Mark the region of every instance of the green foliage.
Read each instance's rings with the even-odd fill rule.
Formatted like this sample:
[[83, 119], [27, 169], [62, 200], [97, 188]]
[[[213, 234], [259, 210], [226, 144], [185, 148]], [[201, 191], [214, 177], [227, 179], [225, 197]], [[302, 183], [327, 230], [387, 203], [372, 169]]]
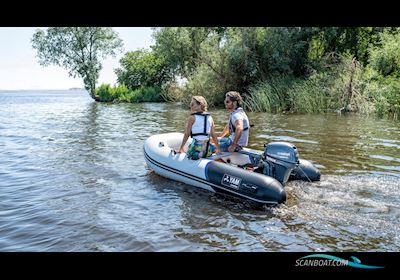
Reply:
[[307, 78], [296, 78], [293, 76], [282, 76], [261, 82], [249, 90], [250, 95], [245, 101], [245, 105], [248, 109], [253, 111], [282, 112], [287, 111], [307, 113], [319, 113], [331, 111], [344, 112], [358, 112], [369, 113], [374, 109], [371, 105], [371, 100], [364, 95], [365, 79], [363, 76], [363, 69], [353, 57], [349, 56], [329, 56], [324, 58], [321, 65], [324, 65], [324, 71], [315, 71]]
[[380, 74], [375, 70], [369, 66], [365, 74], [366, 85], [364, 91], [364, 96], [373, 102], [375, 111], [378, 116], [387, 116], [391, 117], [395, 119], [400, 119], [400, 79], [390, 76], [385, 77]]
[[312, 75], [307, 79], [300, 79], [296, 80], [293, 84], [288, 90], [288, 94], [290, 102], [290, 110], [294, 112], [309, 113], [318, 113], [327, 112], [329, 109], [329, 90], [327, 86], [326, 86], [329, 81], [329, 77], [321, 73], [320, 74], [314, 73], [316, 74]]
[[349, 53], [358, 61], [362, 63], [362, 65], [366, 65], [368, 60], [368, 49], [370, 45], [376, 45], [378, 36], [384, 29], [380, 27], [314, 27], [309, 34], [311, 35], [309, 52], [308, 53], [309, 63], [315, 67], [319, 67], [319, 59], [323, 58], [326, 54], [333, 53], [340, 54]]
[[396, 119], [400, 119], [400, 80], [392, 78], [388, 78], [384, 83], [382, 89], [380, 98], [376, 101], [376, 110], [379, 115], [384, 116], [388, 116], [392, 117]]
[[357, 112], [363, 104], [362, 95], [362, 86], [363, 82], [362, 77], [362, 67], [352, 55], [348, 54], [336, 57], [337, 62], [331, 71], [330, 74], [332, 78], [332, 84], [330, 84], [330, 96], [329, 100], [331, 109], [346, 111]]
[[112, 89], [110, 85], [108, 84], [103, 84], [96, 90], [98, 97], [99, 95], [99, 100], [103, 102], [110, 102], [114, 100], [115, 99], [113, 95], [112, 94]]
[[111, 95], [114, 99], [111, 101], [116, 102], [129, 102], [132, 95], [131, 91], [124, 85], [123, 84], [115, 87], [111, 89]]
[[[193, 72], [196, 67], [197, 62], [200, 52], [200, 47], [202, 43], [207, 37], [210, 32], [213, 31], [213, 28], [193, 27], [168, 27], [164, 28], [155, 28], [153, 36], [156, 42], [152, 50], [158, 55], [162, 55], [167, 62], [172, 72], [176, 75], [187, 77]], [[219, 31], [220, 30], [216, 28], [216, 32]]]
[[[167, 27], [154, 29], [155, 44], [150, 51], [141, 50], [127, 53], [121, 61], [122, 68], [116, 70], [118, 82], [125, 85], [131, 90], [129, 94], [116, 94], [123, 97], [107, 97], [113, 100], [127, 100], [131, 102], [141, 102], [145, 100], [161, 98], [169, 101], [179, 101], [187, 103], [193, 95], [203, 95], [211, 106], [222, 106], [225, 91], [237, 90], [245, 96], [245, 108], [253, 111], [314, 113], [331, 111], [371, 113], [375, 111], [381, 115], [398, 116], [399, 88], [396, 78], [400, 77], [400, 29], [383, 27]], [[148, 91], [143, 89], [151, 86], [163, 89], [159, 95], [160, 90]], [[187, 82], [178, 85], [177, 77]]]
[[133, 90], [143, 87], [156, 86], [161, 87], [163, 83], [171, 79], [171, 73], [166, 64], [165, 59], [161, 56], [156, 56], [155, 52], [151, 52], [144, 50], [139, 50], [127, 53], [119, 60], [122, 67], [115, 70], [118, 83], [124, 84], [129, 88]]
[[184, 100], [187, 100], [187, 94], [184, 88], [180, 86], [175, 82], [169, 82], [171, 83], [164, 84], [160, 94], [163, 100], [170, 102], [180, 102]]
[[233, 89], [245, 92], [247, 87], [272, 76], [279, 74], [293, 74], [300, 75], [305, 72], [306, 67], [308, 46], [307, 41], [310, 32], [310, 28], [204, 28], [192, 28], [182, 27], [180, 28], [165, 28], [157, 29], [155, 33], [156, 44], [153, 50], [158, 54], [162, 54], [165, 58], [167, 63], [175, 74], [178, 74], [189, 80], [188, 89], [195, 92], [202, 92], [204, 86], [200, 86], [199, 81], [203, 80], [213, 84], [207, 84], [207, 91], [217, 93]]
[[226, 31], [226, 42], [225, 46], [228, 51], [230, 76], [235, 78], [237, 90], [243, 91], [249, 86], [277, 75], [303, 75], [307, 67], [308, 38], [310, 32], [310, 28], [264, 28], [228, 28]]
[[39, 63], [45, 67], [52, 64], [60, 66], [67, 70], [70, 76], [75, 77], [79, 77], [83, 79], [85, 87], [90, 93], [92, 98], [96, 99], [95, 92], [95, 88], [101, 67], [101, 60], [109, 56], [115, 56], [117, 51], [122, 48], [122, 42], [118, 37], [117, 33], [110, 28], [92, 27], [52, 27], [45, 30], [37, 29], [32, 38], [32, 47], [37, 50], [37, 55], [39, 59]]
[[228, 55], [228, 68], [229, 74], [232, 78], [232, 88], [235, 88], [240, 91], [255, 83], [260, 79], [264, 79], [269, 70], [266, 70], [267, 63], [260, 63], [262, 60], [262, 55], [260, 52], [260, 48], [261, 42], [265, 36], [266, 28], [229, 28], [226, 30], [225, 41], [225, 48]]
[[157, 102], [164, 101], [160, 93], [161, 93], [161, 88], [156, 86], [152, 86], [154, 87], [142, 87], [133, 91], [133, 96], [131, 100], [131, 101], [136, 102]]
[[387, 31], [382, 34], [380, 40], [382, 46], [377, 46], [371, 47], [370, 52], [370, 64], [372, 68], [381, 74], [385, 76], [391, 75], [395, 77], [400, 77], [400, 27], [397, 32], [393, 34], [391, 32]]
[[226, 88], [225, 88], [223, 83], [221, 83], [217, 73], [211, 70], [208, 66], [203, 64], [198, 67], [195, 72], [189, 78], [186, 86], [184, 92], [186, 93], [180, 101], [186, 104], [190, 102], [192, 96], [197, 95], [204, 96], [208, 103], [209, 107], [216, 106], [221, 106], [225, 97]]
[[370, 63], [366, 69], [364, 76], [365, 81], [364, 96], [373, 102], [375, 111], [380, 116], [389, 116], [396, 119], [400, 118], [400, 43], [400, 28], [386, 28], [384, 32], [380, 34], [379, 43], [369, 49], [370, 55]]
[[247, 97], [245, 101], [245, 107], [249, 110], [253, 111], [276, 112], [294, 112], [309, 113], [326, 112], [328, 109], [329, 98], [328, 100], [328, 87], [324, 87], [324, 86], [329, 78], [325, 75], [314, 74], [309, 79], [301, 79], [290, 76], [285, 76], [270, 79], [264, 82], [261, 82], [249, 90], [250, 96]]
[[160, 96], [161, 88], [157, 87], [158, 86], [152, 87], [142, 87], [135, 90], [131, 90], [124, 85], [119, 85], [115, 87], [111, 87], [111, 86], [107, 84], [103, 84], [97, 89], [97, 93], [99, 97], [99, 101], [104, 102], [112, 102], [116, 103], [123, 102], [129, 102], [133, 103], [142, 102], [157, 102], [164, 101], [161, 95]]
[[290, 88], [295, 81], [295, 78], [288, 76], [283, 76], [281, 77], [271, 78], [265, 81], [261, 82], [254, 86], [249, 88], [249, 93], [244, 102], [244, 108], [251, 111], [266, 112], [283, 112], [289, 110], [289, 101], [287, 93]]
[[305, 74], [305, 71], [307, 62], [308, 44], [310, 29], [308, 28], [297, 28], [269, 28], [263, 41], [262, 47], [264, 60], [260, 63], [266, 63], [269, 67], [269, 72], [274, 75], [279, 74], [301, 76]]

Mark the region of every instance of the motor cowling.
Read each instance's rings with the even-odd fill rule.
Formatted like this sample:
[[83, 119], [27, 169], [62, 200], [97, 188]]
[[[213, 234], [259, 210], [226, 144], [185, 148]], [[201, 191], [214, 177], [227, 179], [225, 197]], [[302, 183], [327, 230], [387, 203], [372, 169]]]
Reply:
[[296, 146], [290, 143], [284, 142], [271, 142], [273, 143], [266, 144], [262, 159], [264, 167], [263, 168], [263, 173], [276, 179], [283, 185], [287, 182], [292, 171], [294, 169], [298, 166], [299, 162], [299, 155]]

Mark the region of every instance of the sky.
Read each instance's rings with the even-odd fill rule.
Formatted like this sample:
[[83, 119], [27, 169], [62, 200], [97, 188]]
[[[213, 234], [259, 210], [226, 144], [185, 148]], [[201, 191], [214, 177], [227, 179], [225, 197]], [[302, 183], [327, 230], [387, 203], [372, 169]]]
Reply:
[[[36, 56], [36, 50], [32, 49], [31, 39], [36, 29], [35, 27], [0, 27], [0, 90], [27, 90], [56, 89], [83, 88], [83, 80], [80, 78], [73, 78], [68, 76], [68, 71], [58, 66], [53, 65], [45, 67], [40, 65]], [[102, 61], [102, 67], [97, 85], [98, 86], [104, 83], [114, 85], [116, 82], [116, 76], [113, 69], [120, 67], [119, 60], [126, 52], [136, 50], [142, 48], [148, 49], [154, 42], [151, 36], [152, 32], [151, 27], [112, 27], [123, 41], [124, 45], [124, 51], [120, 53], [114, 58], [110, 57]]]

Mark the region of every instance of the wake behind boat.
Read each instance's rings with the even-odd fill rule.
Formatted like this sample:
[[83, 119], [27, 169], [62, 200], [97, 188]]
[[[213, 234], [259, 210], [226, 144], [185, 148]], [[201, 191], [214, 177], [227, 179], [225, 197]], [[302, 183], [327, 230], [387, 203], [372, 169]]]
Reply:
[[[286, 201], [286, 194], [284, 187], [290, 176], [294, 179], [303, 179], [302, 172], [308, 178], [319, 179], [319, 172], [311, 163], [302, 160], [308, 174], [299, 170], [300, 163], [296, 147], [290, 143], [282, 142], [274, 142], [267, 145], [264, 152], [245, 148], [241, 152], [223, 153], [209, 157], [196, 160], [188, 159], [185, 153], [175, 153], [182, 141], [183, 133], [168, 133], [150, 136], [145, 142], [144, 147], [145, 158], [147, 165], [158, 174], [165, 177], [214, 192], [226, 194], [245, 199], [262, 204], [278, 204]], [[192, 138], [188, 138], [187, 145], [191, 142]]]

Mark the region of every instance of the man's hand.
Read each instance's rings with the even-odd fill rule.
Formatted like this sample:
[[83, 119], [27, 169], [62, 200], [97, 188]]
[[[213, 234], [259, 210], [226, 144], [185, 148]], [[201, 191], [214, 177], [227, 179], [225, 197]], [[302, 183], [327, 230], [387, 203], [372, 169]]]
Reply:
[[237, 145], [233, 143], [228, 147], [228, 151], [230, 152], [234, 152], [236, 148]]

